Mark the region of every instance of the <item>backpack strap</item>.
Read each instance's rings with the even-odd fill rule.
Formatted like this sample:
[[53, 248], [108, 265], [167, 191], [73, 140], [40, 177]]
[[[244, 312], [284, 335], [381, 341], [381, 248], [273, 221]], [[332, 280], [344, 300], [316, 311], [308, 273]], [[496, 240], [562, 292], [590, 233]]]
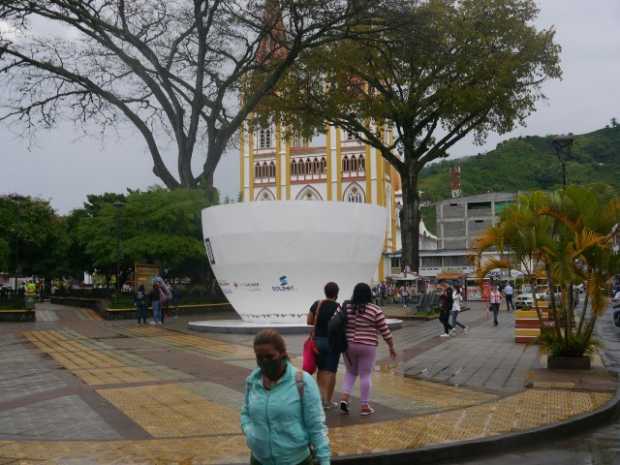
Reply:
[[304, 384], [303, 375], [303, 371], [299, 370], [297, 370], [295, 374], [295, 381], [299, 394], [301, 400], [303, 401], [304, 391], [305, 387]]
[[297, 370], [295, 374], [295, 381], [297, 389], [299, 394], [301, 410], [301, 416], [302, 422], [305, 428], [305, 423], [304, 400], [304, 391], [305, 389], [303, 375], [304, 377], [304, 372], [301, 370]]

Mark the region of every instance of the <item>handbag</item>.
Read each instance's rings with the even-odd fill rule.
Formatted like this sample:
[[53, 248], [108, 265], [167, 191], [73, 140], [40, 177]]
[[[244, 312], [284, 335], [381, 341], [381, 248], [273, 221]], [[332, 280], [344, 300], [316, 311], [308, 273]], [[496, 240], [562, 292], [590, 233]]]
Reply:
[[328, 340], [330, 351], [337, 353], [343, 353], [347, 351], [348, 345], [346, 334], [347, 324], [347, 311], [346, 307], [348, 302], [344, 302], [338, 310], [332, 317], [328, 325]]
[[315, 314], [314, 326], [309, 336], [304, 343], [303, 347], [302, 366], [303, 370], [312, 375], [317, 371], [317, 355], [319, 351], [314, 338], [316, 327], [318, 321], [320, 309], [323, 301], [319, 301]]

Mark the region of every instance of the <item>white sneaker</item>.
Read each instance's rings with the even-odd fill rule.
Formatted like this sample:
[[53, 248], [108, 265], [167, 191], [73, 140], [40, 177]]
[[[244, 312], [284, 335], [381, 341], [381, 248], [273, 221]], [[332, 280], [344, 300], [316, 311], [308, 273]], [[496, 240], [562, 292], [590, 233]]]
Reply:
[[449, 337], [451, 336], [447, 333], [443, 333], [439, 336], [443, 338]]
[[468, 334], [469, 333], [469, 329], [470, 329], [467, 325], [464, 329], [464, 334]]
[[156, 325], [156, 322], [154, 321], [150, 321], [149, 324], [152, 325]]
[[452, 336], [456, 335], [457, 331], [456, 332], [456, 328], [453, 328], [450, 333], [451, 337]]

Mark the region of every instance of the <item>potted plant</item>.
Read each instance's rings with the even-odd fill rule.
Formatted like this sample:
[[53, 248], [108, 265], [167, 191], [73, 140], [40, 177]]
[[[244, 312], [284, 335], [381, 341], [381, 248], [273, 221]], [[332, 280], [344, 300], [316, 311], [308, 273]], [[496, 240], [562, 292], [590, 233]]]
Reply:
[[591, 361], [590, 356], [599, 343], [596, 340], [584, 334], [570, 334], [568, 337], [558, 338], [553, 330], [544, 329], [539, 338], [539, 343], [543, 349], [547, 354], [547, 365], [548, 369], [572, 369], [587, 370], [591, 368]]
[[[545, 327], [538, 300], [534, 291], [534, 307], [538, 315], [541, 334], [538, 341], [549, 354], [548, 368], [589, 368], [589, 355], [595, 346], [592, 336], [597, 319], [607, 310], [609, 296], [609, 284], [613, 276], [620, 271], [620, 255], [614, 254], [613, 241], [616, 236], [620, 219], [620, 199], [600, 189], [574, 186], [569, 186], [555, 193], [537, 192], [521, 195], [513, 206], [504, 211], [501, 222], [487, 231], [480, 240], [478, 248], [479, 262], [483, 251], [493, 248], [519, 262], [529, 278], [530, 287], [536, 290], [537, 278], [542, 275], [549, 290], [549, 312], [553, 323], [550, 328]], [[490, 267], [511, 267], [511, 260], [501, 259], [478, 267], [480, 275]], [[577, 291], [578, 287], [584, 289], [583, 302]]]

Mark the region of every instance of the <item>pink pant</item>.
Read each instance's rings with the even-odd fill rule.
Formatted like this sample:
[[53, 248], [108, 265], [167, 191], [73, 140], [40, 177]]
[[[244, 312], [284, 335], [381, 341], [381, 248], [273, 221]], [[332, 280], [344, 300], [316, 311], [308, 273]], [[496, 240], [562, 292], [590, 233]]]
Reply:
[[342, 392], [348, 395], [351, 394], [357, 377], [360, 376], [360, 400], [362, 405], [367, 405], [368, 403], [371, 385], [371, 376], [375, 360], [377, 347], [373, 346], [355, 343], [349, 343], [347, 352], [344, 357], [346, 371], [342, 388]]

